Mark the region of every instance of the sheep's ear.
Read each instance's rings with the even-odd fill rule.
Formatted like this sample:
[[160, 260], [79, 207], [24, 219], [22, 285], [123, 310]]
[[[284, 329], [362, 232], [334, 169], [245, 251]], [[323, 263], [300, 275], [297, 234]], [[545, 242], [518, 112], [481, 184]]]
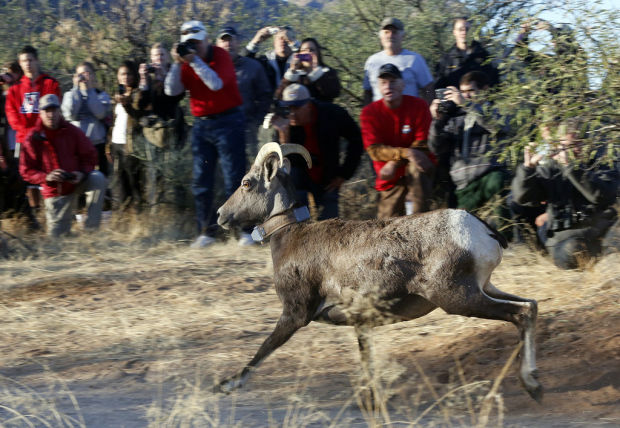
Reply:
[[275, 154], [270, 154], [265, 160], [263, 164], [263, 170], [265, 178], [268, 182], [272, 181], [275, 177], [277, 173], [279, 166], [280, 162], [279, 157]]
[[288, 175], [290, 174], [291, 168], [291, 163], [289, 159], [285, 157], [283, 160], [281, 170]]

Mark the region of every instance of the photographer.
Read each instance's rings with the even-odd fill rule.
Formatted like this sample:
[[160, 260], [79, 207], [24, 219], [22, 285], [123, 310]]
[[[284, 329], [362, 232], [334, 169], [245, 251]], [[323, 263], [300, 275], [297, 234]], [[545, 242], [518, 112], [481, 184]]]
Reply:
[[57, 236], [70, 233], [78, 194], [86, 193], [87, 215], [84, 224], [85, 229], [95, 229], [99, 227], [105, 190], [108, 182], [102, 173], [94, 170], [97, 163], [97, 151], [82, 131], [62, 118], [58, 97], [54, 94], [48, 94], [39, 99], [40, 118], [24, 143], [20, 161], [20, 174], [29, 182], [41, 186], [44, 199], [48, 235]]
[[99, 169], [105, 176], [109, 176], [109, 166], [105, 151], [105, 145], [107, 138], [107, 129], [112, 124], [104, 122], [111, 119], [110, 97], [106, 92], [97, 88], [96, 76], [94, 66], [89, 62], [83, 62], [77, 66], [73, 79], [73, 88], [64, 94], [62, 102], [62, 115], [74, 125], [79, 127], [91, 141], [97, 150]]
[[186, 136], [183, 109], [178, 105], [184, 94], [170, 96], [165, 94], [164, 87], [165, 78], [170, 68], [170, 55], [162, 43], [155, 43], [149, 51], [150, 63], [143, 63], [139, 65], [139, 88], [141, 93], [139, 107], [143, 115], [140, 119], [143, 135], [146, 141], [146, 153], [148, 161], [146, 165], [146, 186], [147, 201], [153, 210], [163, 203], [174, 204], [176, 209], [181, 210], [184, 206], [182, 185], [177, 178], [178, 173], [176, 169], [180, 167], [182, 161], [180, 152], [184, 145]]
[[[290, 26], [267, 26], [258, 31], [242, 52], [243, 56], [257, 59], [261, 63], [265, 70], [271, 86], [271, 93], [274, 93], [289, 66], [293, 52], [298, 51], [299, 45], [295, 38], [295, 34], [293, 30]], [[273, 35], [273, 50], [269, 51], [265, 54], [257, 57], [259, 44], [266, 40]]]
[[[465, 74], [460, 81], [459, 88], [449, 87], [442, 91], [437, 90], [442, 99], [434, 99], [429, 109], [433, 118], [429, 135], [429, 147], [438, 157], [449, 156], [449, 174], [456, 188], [456, 206], [472, 212], [486, 204], [496, 195], [506, 195], [510, 176], [504, 164], [498, 162], [499, 146], [492, 143], [501, 139], [508, 131], [508, 126], [501, 127], [495, 126], [496, 119], [490, 105], [484, 100], [484, 93], [488, 88], [488, 77], [483, 72], [476, 71]], [[503, 204], [495, 211], [499, 221], [509, 217], [508, 208]]]
[[325, 65], [322, 58], [321, 48], [317, 40], [313, 38], [307, 38], [301, 41], [299, 52], [292, 55], [289, 68], [284, 75], [276, 92], [274, 98], [280, 99], [285, 88], [292, 83], [298, 83], [304, 85], [310, 92], [312, 98], [320, 101], [333, 102], [335, 98], [339, 96], [341, 88], [340, 82], [336, 70]]
[[604, 236], [617, 219], [617, 214], [613, 206], [616, 200], [616, 194], [620, 181], [617, 165], [611, 165], [602, 161], [603, 149], [590, 154], [581, 138], [584, 134], [584, 124], [579, 118], [563, 121], [558, 130], [557, 135], [559, 142], [549, 154], [533, 153], [530, 147], [526, 147], [523, 164], [519, 165], [512, 183], [512, 191], [515, 203], [528, 207], [537, 207], [541, 202], [546, 201], [546, 212], [536, 219], [539, 237], [552, 257], [555, 265], [563, 269], [576, 269], [583, 262], [598, 255], [602, 250], [601, 243]]
[[[225, 184], [225, 196], [229, 197], [234, 191], [245, 173], [245, 120], [242, 108], [242, 99], [238, 89], [234, 66], [229, 54], [223, 49], [209, 43], [204, 25], [199, 21], [187, 21], [181, 27], [181, 43], [173, 47], [171, 54], [175, 62], [165, 78], [165, 94], [171, 96], [183, 94], [185, 90], [189, 91], [191, 111], [195, 118], [191, 134], [191, 141], [193, 157], [193, 178], [192, 185], [199, 236], [191, 246], [195, 248], [205, 247], [214, 243], [217, 227], [213, 199], [216, 164], [219, 158]], [[253, 243], [248, 232], [241, 236], [240, 244]]]

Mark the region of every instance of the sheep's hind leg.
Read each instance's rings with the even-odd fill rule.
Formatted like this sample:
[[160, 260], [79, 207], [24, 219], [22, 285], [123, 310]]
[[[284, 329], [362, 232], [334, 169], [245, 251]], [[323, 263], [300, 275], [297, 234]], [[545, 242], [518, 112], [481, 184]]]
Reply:
[[362, 373], [360, 384], [360, 396], [361, 406], [368, 411], [373, 411], [375, 407], [375, 383], [372, 359], [371, 338], [371, 328], [366, 326], [356, 326], [355, 330], [357, 337], [360, 354]]
[[[454, 296], [450, 298], [449, 293], [439, 293], [437, 299], [429, 299], [450, 314], [457, 314], [465, 316], [508, 321], [514, 324], [519, 330], [524, 346], [523, 357], [521, 364], [519, 377], [527, 392], [538, 402], [542, 401], [543, 391], [542, 386], [537, 380], [537, 376], [535, 352], [535, 329], [537, 314], [537, 301], [514, 297], [521, 300], [509, 300], [490, 296], [471, 282], [469, 286], [465, 286], [460, 290], [467, 290], [467, 296]], [[488, 289], [490, 294], [497, 296], [511, 296], [500, 291], [491, 285]]]

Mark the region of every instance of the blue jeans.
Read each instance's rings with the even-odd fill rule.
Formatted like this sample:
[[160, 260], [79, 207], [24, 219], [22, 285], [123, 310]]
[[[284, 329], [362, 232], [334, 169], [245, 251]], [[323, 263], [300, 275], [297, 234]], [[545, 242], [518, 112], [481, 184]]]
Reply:
[[312, 181], [306, 170], [296, 167], [292, 167], [291, 172], [291, 177], [297, 191], [297, 202], [308, 206], [308, 201], [307, 194], [311, 193], [318, 208], [322, 208], [317, 220], [322, 220], [339, 217], [338, 216], [339, 191], [326, 191], [323, 186]]
[[246, 171], [245, 144], [245, 120], [243, 112], [239, 110], [211, 119], [202, 119], [197, 117], [192, 128], [191, 137], [193, 164], [192, 193], [194, 197], [196, 217], [199, 233], [212, 235], [217, 228], [215, 210], [213, 206], [213, 189], [217, 162], [219, 157], [225, 185], [225, 193], [226, 199], [235, 191]]

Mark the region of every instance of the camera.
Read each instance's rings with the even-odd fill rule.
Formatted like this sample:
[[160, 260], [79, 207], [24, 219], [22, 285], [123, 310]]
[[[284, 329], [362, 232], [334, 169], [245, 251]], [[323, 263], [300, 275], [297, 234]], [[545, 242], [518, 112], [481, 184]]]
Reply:
[[64, 172], [61, 173], [61, 176], [64, 181], [70, 181], [75, 180], [76, 176], [76, 174], [69, 172], [64, 171]]
[[121, 84], [119, 84], [118, 87], [118, 93], [122, 95], [125, 93], [125, 85]]
[[14, 80], [11, 74], [7, 73], [4, 73], [0, 75], [0, 84], [6, 83], [9, 84], [13, 83]]
[[158, 68], [151, 64], [147, 64], [146, 67], [146, 72], [149, 73], [156, 73], [157, 69]]
[[195, 44], [194, 40], [191, 40], [191, 39], [184, 42], [179, 43], [176, 48], [177, 54], [181, 57], [195, 52]]
[[454, 102], [445, 99], [446, 93], [450, 90], [446, 88], [440, 88], [435, 90], [435, 98], [441, 100], [437, 108], [437, 113], [440, 114], [447, 115], [451, 116], [455, 114], [457, 110], [457, 106]]
[[307, 53], [299, 53], [298, 55], [297, 53], [297, 58], [299, 61], [310, 62], [312, 61], [312, 55]]
[[290, 111], [289, 107], [280, 105], [277, 102], [274, 109], [274, 114], [279, 117], [286, 118], [290, 115]]

